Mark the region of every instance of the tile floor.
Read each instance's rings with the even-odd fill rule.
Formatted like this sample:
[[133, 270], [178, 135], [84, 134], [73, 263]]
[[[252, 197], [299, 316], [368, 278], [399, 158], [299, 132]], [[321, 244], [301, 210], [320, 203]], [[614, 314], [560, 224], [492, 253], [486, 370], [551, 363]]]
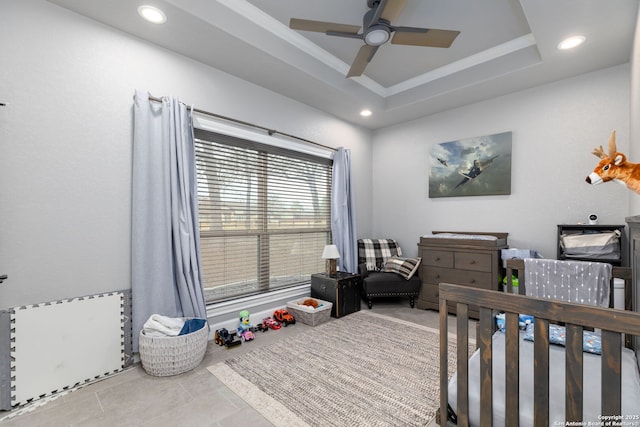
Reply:
[[[210, 426], [214, 427], [241, 426], [260, 427], [273, 425], [226, 387], [205, 368], [209, 366], [257, 347], [308, 330], [313, 327], [299, 323], [276, 331], [258, 332], [255, 340], [231, 349], [218, 346], [210, 340], [204, 360], [196, 369], [180, 375], [169, 377], [155, 377], [147, 375], [139, 363], [118, 374], [53, 399], [44, 404], [38, 402], [25, 409], [10, 411], [0, 411], [0, 425], [4, 427], [91, 426], [152, 426], [156, 427], [171, 426]], [[378, 302], [373, 305], [373, 312], [395, 317], [436, 328], [438, 327], [438, 313], [434, 311], [411, 309], [405, 299]], [[470, 328], [470, 335], [476, 331]]]

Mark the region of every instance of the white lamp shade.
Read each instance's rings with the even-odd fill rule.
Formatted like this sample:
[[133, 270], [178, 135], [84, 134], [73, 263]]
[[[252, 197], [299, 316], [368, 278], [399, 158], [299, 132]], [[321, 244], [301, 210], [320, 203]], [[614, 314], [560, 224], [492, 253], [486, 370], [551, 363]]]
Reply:
[[324, 259], [335, 259], [340, 258], [340, 255], [336, 245], [326, 245], [323, 250], [322, 257]]

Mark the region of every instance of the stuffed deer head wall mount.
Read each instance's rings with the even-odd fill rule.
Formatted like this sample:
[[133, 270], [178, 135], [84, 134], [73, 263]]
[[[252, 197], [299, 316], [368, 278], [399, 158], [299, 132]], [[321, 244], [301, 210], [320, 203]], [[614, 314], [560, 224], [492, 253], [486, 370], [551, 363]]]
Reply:
[[640, 194], [640, 164], [633, 163], [629, 162], [624, 154], [617, 151], [615, 140], [615, 131], [613, 131], [609, 139], [608, 148], [608, 153], [605, 153], [602, 146], [593, 150], [593, 154], [601, 159], [591, 174], [586, 177], [586, 182], [595, 185], [613, 180], [625, 185], [630, 189]]

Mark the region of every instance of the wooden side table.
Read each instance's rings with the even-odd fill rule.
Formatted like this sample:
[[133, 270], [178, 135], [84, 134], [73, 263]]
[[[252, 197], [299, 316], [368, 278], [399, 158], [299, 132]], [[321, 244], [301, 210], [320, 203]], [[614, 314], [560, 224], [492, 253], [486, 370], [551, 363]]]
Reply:
[[328, 275], [325, 273], [311, 274], [311, 297], [321, 299], [333, 303], [331, 315], [337, 318], [360, 310], [361, 306], [361, 276], [357, 274], [342, 272], [338, 272], [334, 275]]

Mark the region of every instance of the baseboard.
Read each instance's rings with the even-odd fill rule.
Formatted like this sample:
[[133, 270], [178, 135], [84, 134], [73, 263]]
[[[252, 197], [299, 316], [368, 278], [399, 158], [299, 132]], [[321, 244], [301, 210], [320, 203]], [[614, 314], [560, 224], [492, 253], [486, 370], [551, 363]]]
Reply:
[[310, 294], [310, 283], [284, 289], [277, 290], [262, 294], [245, 297], [219, 303], [211, 304], [207, 306], [207, 318], [211, 330], [209, 339], [213, 339], [213, 335], [216, 329], [225, 328], [229, 330], [234, 330], [238, 328], [239, 320], [239, 312], [247, 309], [250, 313], [250, 320], [253, 325], [257, 325], [265, 318], [273, 315], [274, 311], [279, 308], [284, 308], [288, 302], [308, 297]]

